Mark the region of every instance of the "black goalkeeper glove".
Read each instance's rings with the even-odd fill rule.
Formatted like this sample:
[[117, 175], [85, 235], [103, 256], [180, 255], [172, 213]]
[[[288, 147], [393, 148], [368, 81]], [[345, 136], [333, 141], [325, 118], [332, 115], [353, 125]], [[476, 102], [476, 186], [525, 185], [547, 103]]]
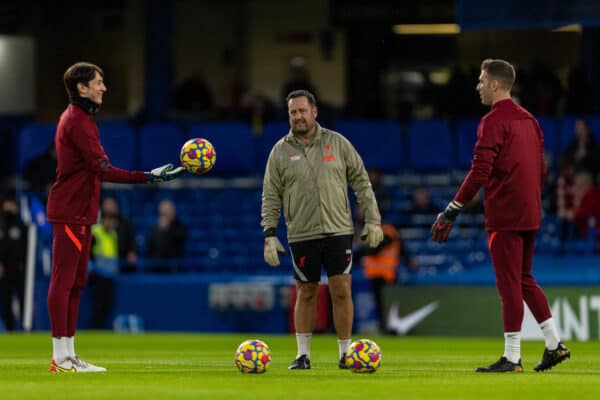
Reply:
[[454, 200], [451, 201], [443, 212], [439, 213], [436, 219], [431, 228], [431, 234], [432, 238], [435, 242], [442, 243], [446, 241], [449, 235], [457, 216], [460, 212], [463, 207], [463, 205], [458, 202]]

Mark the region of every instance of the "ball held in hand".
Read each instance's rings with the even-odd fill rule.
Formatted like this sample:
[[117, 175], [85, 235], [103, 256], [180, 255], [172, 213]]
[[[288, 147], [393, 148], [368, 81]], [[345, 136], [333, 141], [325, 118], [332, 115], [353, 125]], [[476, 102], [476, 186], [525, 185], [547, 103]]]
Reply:
[[213, 167], [216, 162], [216, 153], [213, 145], [207, 140], [203, 138], [193, 138], [184, 143], [180, 152], [180, 157], [181, 165], [189, 172], [196, 174], [203, 174], [209, 171]]

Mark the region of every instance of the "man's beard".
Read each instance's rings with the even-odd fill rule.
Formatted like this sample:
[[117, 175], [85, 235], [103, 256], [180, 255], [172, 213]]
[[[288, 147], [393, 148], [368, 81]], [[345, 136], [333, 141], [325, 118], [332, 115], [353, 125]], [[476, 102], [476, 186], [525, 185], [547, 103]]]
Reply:
[[296, 126], [300, 124], [298, 123], [294, 124], [292, 128], [292, 132], [295, 134], [300, 135], [302, 136], [307, 134], [312, 128], [307, 122], [300, 122], [306, 127], [304, 128], [297, 128]]

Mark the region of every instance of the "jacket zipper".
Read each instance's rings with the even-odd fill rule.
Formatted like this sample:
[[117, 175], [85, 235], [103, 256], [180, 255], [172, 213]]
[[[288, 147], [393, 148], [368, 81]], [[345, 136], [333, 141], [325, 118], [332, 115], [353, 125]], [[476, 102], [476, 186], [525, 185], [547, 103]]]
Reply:
[[290, 224], [292, 220], [291, 211], [291, 194], [289, 194], [288, 197], [288, 220]]

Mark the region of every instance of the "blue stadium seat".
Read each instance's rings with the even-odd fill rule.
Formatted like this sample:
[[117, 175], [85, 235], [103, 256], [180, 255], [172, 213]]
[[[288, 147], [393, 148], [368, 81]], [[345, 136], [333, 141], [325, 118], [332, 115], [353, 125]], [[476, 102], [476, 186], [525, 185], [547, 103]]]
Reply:
[[447, 123], [443, 120], [432, 119], [430, 120], [417, 120], [410, 122], [408, 130], [408, 153], [409, 167], [418, 171], [438, 171], [447, 170], [452, 167], [452, 153], [453, 149], [450, 131]]
[[217, 161], [210, 174], [228, 175], [235, 174], [246, 174], [258, 170], [256, 161], [257, 157], [257, 147], [249, 125], [245, 122], [239, 121], [234, 121], [230, 122], [222, 122], [200, 123], [192, 124], [187, 131], [187, 139], [195, 137], [201, 137], [210, 141], [214, 145]]
[[138, 153], [136, 147], [135, 133], [131, 125], [126, 122], [99, 122], [98, 127], [100, 134], [100, 141], [112, 165], [116, 167], [129, 170], [133, 170], [137, 165], [137, 159]]
[[401, 133], [399, 125], [396, 122], [383, 120], [357, 120], [353, 121], [336, 121], [334, 125], [336, 130], [346, 137], [354, 146], [362, 158], [364, 163], [367, 168], [378, 168], [385, 172], [397, 172], [403, 166], [403, 150]]
[[139, 165], [142, 170], [148, 170], [167, 163], [172, 163], [177, 166], [179, 163], [179, 153], [184, 141], [184, 136], [182, 131], [177, 124], [149, 124], [141, 128], [139, 135]]
[[456, 167], [463, 169], [470, 169], [471, 165], [474, 147], [477, 139], [477, 128], [479, 123], [479, 119], [463, 119], [458, 122], [456, 128], [456, 144], [457, 148], [456, 161]]
[[557, 127], [557, 122], [554, 118], [550, 117], [539, 117], [537, 119], [544, 135], [544, 149], [553, 157], [553, 161], [558, 155], [559, 139]]
[[258, 164], [261, 168], [265, 168], [271, 149], [275, 143], [289, 132], [290, 126], [288, 121], [273, 121], [265, 123], [262, 134], [259, 140], [260, 151], [259, 154]]
[[55, 124], [30, 124], [22, 128], [18, 136], [18, 165], [17, 167], [18, 171], [23, 171], [28, 161], [44, 152], [53, 141], [55, 136], [56, 126]]

